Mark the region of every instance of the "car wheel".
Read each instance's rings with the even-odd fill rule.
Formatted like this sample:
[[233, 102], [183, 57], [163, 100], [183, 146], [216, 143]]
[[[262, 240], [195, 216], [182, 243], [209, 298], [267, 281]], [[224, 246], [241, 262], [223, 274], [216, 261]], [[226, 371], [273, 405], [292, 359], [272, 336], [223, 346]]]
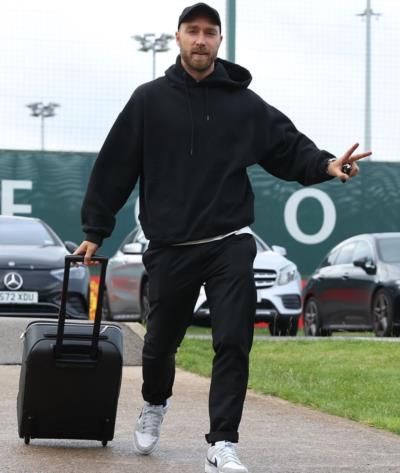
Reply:
[[146, 325], [150, 309], [149, 298], [149, 283], [148, 279], [144, 279], [142, 286], [141, 297], [141, 324]]
[[304, 332], [305, 336], [330, 336], [332, 331], [321, 328], [321, 316], [319, 307], [317, 299], [312, 297], [308, 299], [305, 305], [304, 314]]
[[287, 320], [280, 320], [279, 318], [275, 319], [273, 323], [269, 323], [269, 329], [271, 336], [296, 336], [298, 329], [298, 317], [292, 317]]
[[104, 291], [102, 307], [102, 320], [106, 320], [109, 321], [113, 320], [113, 319], [108, 298], [107, 293], [108, 292]]
[[372, 309], [373, 331], [377, 337], [388, 337], [392, 335], [393, 327], [393, 308], [391, 299], [388, 295], [384, 289], [379, 289], [376, 293], [373, 299], [372, 305]]

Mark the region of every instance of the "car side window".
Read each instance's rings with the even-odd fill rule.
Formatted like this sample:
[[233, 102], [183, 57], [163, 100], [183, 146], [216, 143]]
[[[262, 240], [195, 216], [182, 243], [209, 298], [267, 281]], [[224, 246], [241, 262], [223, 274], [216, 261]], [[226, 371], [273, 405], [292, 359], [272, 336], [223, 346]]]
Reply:
[[134, 242], [140, 243], [142, 244], [146, 244], [147, 242], [147, 240], [142, 229], [140, 229], [137, 233], [135, 237]]
[[335, 264], [336, 258], [338, 254], [338, 250], [333, 250], [326, 256], [320, 265], [320, 267], [322, 267], [331, 266]]
[[132, 243], [135, 239], [137, 233], [137, 229], [135, 229], [129, 233], [122, 242], [120, 246], [120, 250], [122, 251], [122, 248], [126, 245]]
[[356, 245], [353, 255], [353, 261], [364, 259], [370, 261], [374, 261], [374, 258], [372, 249], [368, 242], [364, 241], [358, 241]]
[[339, 265], [340, 264], [352, 264], [353, 259], [353, 255], [355, 247], [355, 243], [351, 242], [342, 246], [339, 250], [339, 251], [335, 264]]

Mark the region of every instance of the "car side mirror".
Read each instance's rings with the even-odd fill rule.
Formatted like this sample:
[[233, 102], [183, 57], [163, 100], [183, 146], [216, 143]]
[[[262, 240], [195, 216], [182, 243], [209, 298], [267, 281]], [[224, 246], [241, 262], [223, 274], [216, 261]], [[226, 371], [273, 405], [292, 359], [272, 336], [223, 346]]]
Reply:
[[126, 254], [143, 254], [145, 245], [141, 243], [137, 242], [133, 243], [125, 244], [122, 249], [123, 253]]
[[69, 241], [65, 241], [64, 244], [67, 250], [72, 254], [78, 247], [78, 246], [75, 242]]
[[361, 268], [367, 272], [367, 274], [375, 274], [376, 272], [376, 267], [374, 263], [370, 258], [365, 257], [353, 261], [353, 265], [356, 267], [360, 267]]
[[277, 253], [281, 255], [282, 256], [286, 256], [287, 254], [286, 248], [285, 248], [281, 246], [276, 245], [272, 245], [272, 250]]

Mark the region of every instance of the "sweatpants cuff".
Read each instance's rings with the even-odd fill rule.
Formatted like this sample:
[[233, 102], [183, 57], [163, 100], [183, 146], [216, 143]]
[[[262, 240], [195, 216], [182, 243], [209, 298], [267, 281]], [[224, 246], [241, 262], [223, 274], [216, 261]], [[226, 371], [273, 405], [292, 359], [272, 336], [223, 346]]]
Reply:
[[164, 394], [160, 395], [151, 395], [142, 391], [142, 394], [143, 400], [151, 404], [156, 405], [161, 405], [161, 404], [165, 405], [168, 399], [172, 397], [172, 391], [169, 391]]
[[238, 432], [226, 431], [219, 431], [217, 432], [209, 432], [211, 433], [205, 435], [206, 440], [209, 444], [214, 443], [220, 441], [228, 441], [234, 443], [238, 443], [239, 439], [239, 434]]

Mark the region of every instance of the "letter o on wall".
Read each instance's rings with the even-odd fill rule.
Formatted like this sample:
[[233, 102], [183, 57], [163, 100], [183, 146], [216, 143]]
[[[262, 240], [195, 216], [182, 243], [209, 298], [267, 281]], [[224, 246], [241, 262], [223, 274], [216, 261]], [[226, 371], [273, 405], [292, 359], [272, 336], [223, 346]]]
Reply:
[[[336, 210], [332, 199], [323, 191], [316, 189], [302, 189], [295, 192], [287, 201], [284, 211], [284, 219], [286, 227], [291, 236], [298, 241], [304, 244], [317, 244], [322, 242], [328, 238], [334, 229], [336, 222]], [[307, 198], [315, 198], [320, 204], [323, 211], [323, 221], [320, 230], [314, 234], [306, 234], [299, 228], [297, 217], [298, 208], [301, 202]]]

